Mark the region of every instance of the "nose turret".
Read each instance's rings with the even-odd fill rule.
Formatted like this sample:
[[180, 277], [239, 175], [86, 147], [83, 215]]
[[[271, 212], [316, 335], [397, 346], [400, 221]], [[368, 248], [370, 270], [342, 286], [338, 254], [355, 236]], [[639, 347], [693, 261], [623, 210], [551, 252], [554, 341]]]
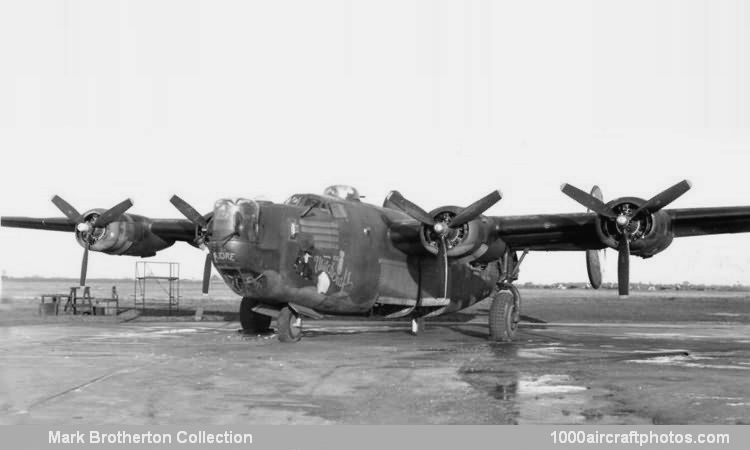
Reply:
[[215, 203], [213, 216], [208, 229], [209, 238], [208, 246], [213, 256], [214, 264], [218, 270], [227, 269], [242, 272], [248, 272], [260, 271], [252, 259], [254, 243], [257, 243], [259, 207], [256, 201], [245, 199], [221, 199]]
[[257, 241], [259, 206], [254, 200], [242, 199], [233, 200], [231, 199], [221, 199], [216, 202], [214, 206], [214, 213], [210, 225], [209, 231], [212, 242], [234, 239], [251, 242]]
[[208, 236], [207, 243], [213, 264], [220, 273], [229, 287], [236, 293], [243, 296], [270, 298], [279, 284], [279, 271], [280, 251], [277, 246], [262, 245], [264, 238], [274, 234], [276, 222], [268, 220], [273, 214], [269, 212], [265, 220], [261, 224], [261, 206], [256, 201], [244, 199], [223, 199], [216, 202], [213, 214], [207, 229]]

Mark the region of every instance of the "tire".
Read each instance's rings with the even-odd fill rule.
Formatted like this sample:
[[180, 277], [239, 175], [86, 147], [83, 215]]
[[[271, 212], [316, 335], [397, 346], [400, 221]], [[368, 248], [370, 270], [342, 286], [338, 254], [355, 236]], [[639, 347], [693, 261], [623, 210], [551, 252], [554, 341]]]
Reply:
[[255, 302], [251, 298], [244, 297], [241, 302], [240, 309], [240, 320], [243, 330], [248, 333], [261, 333], [270, 330], [271, 317], [256, 313], [251, 309], [255, 306]]
[[288, 307], [281, 308], [281, 310], [277, 318], [278, 330], [278, 339], [282, 342], [296, 342], [300, 340], [302, 333], [302, 328], [300, 318]]
[[513, 294], [509, 291], [501, 291], [494, 296], [489, 313], [489, 339], [496, 342], [500, 341], [509, 342], [514, 338], [517, 329], [519, 316]]

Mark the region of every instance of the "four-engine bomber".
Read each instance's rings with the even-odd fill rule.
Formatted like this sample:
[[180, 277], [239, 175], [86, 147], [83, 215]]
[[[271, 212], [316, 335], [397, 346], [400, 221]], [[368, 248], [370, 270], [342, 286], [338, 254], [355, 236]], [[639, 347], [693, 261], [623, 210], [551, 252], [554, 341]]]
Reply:
[[598, 186], [588, 193], [565, 183], [561, 190], [590, 211], [583, 213], [516, 216], [488, 216], [483, 214], [502, 198], [497, 190], [466, 207], [442, 206], [428, 212], [403, 197], [398, 191], [392, 191], [381, 206], [364, 203], [354, 188], [339, 185], [327, 188], [323, 194], [295, 194], [282, 204], [248, 199], [221, 199], [204, 215], [175, 195], [170, 201], [187, 219], [153, 219], [129, 213], [133, 201], [126, 200], [109, 209], [92, 209], [82, 214], [58, 196], [52, 199], [65, 218], [2, 217], [2, 226], [73, 232], [84, 250], [80, 283], [85, 284], [89, 252], [149, 257], [179, 241], [207, 250], [202, 289], [207, 292], [212, 265], [240, 298], [240, 316], [244, 330], [267, 331], [275, 318], [280, 341], [295, 341], [300, 338], [302, 318], [319, 318], [325, 315], [374, 315], [389, 318], [411, 317], [415, 333], [425, 318], [460, 310], [485, 299], [491, 299], [489, 334], [492, 340], [511, 340], [520, 316], [521, 295], [513, 285], [527, 251], [585, 251], [590, 282], [595, 289], [601, 285], [600, 251], [608, 247], [618, 251], [618, 282], [620, 296], [628, 295], [630, 254], [648, 258], [666, 249], [675, 237], [750, 231], [750, 207], [663, 209], [690, 189], [690, 183], [684, 180], [648, 200], [628, 196], [605, 203]]

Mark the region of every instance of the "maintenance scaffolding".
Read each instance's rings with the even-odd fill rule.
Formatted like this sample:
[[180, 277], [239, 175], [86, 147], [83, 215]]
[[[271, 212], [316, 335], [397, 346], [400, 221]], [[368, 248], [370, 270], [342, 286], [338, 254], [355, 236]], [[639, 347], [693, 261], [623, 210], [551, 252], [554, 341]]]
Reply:
[[179, 309], [180, 289], [180, 263], [172, 262], [137, 261], [135, 265], [135, 278], [134, 287], [135, 309], [146, 310], [147, 294], [147, 286], [158, 287], [156, 291], [161, 296], [156, 296], [149, 291], [151, 296], [149, 300], [152, 305], [161, 306], [166, 303], [168, 314], [171, 316], [173, 309], [176, 313]]

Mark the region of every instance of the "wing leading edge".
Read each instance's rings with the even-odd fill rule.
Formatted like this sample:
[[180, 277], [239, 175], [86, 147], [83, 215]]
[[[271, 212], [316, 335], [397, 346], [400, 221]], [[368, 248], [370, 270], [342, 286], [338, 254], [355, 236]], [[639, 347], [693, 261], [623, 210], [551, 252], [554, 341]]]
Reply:
[[[600, 249], [606, 247], [599, 239], [596, 227], [596, 215], [592, 213], [574, 213], [568, 214], [533, 215], [497, 217], [492, 218], [496, 226], [496, 236], [514, 248], [542, 251], [588, 250]], [[690, 208], [663, 210], [671, 217], [671, 230], [675, 237], [683, 237], [750, 232], [750, 206], [732, 207]]]
[[4, 227], [8, 227], [32, 229], [55, 231], [71, 232], [75, 231], [76, 224], [67, 218], [42, 218], [20, 217], [0, 217], [0, 226]]
[[[182, 219], [149, 219], [150, 231], [166, 241], [177, 241], [192, 242], [195, 238], [195, 225], [188, 220]], [[32, 229], [52, 231], [74, 232], [76, 228], [76, 223], [66, 218], [42, 218], [20, 217], [0, 217], [0, 226], [6, 227]]]

